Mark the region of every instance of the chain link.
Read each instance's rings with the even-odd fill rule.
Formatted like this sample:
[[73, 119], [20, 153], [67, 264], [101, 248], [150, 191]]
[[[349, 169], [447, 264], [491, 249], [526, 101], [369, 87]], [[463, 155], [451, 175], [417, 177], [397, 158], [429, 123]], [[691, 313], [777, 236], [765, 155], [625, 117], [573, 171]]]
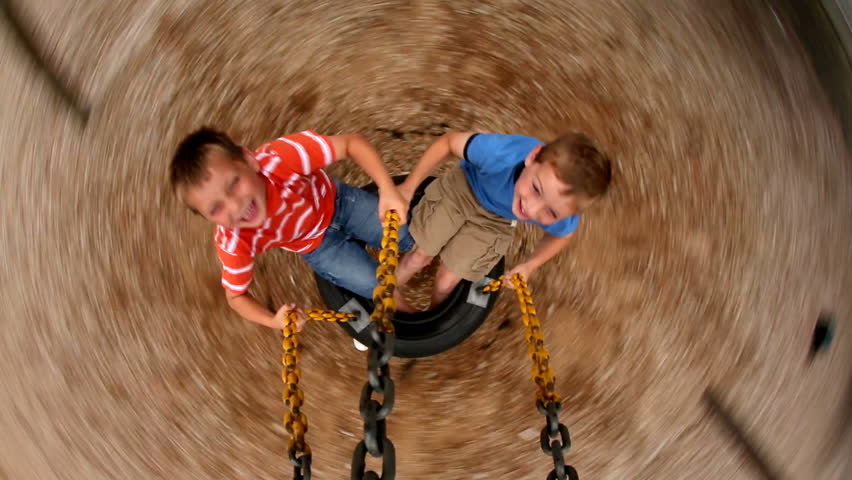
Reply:
[[[386, 434], [385, 419], [392, 410], [395, 399], [395, 387], [390, 375], [389, 363], [394, 353], [395, 340], [392, 320], [396, 307], [393, 295], [396, 285], [395, 273], [398, 262], [399, 215], [395, 212], [387, 212], [379, 258], [380, 264], [376, 271], [377, 285], [373, 292], [374, 310], [371, 315], [368, 330], [371, 342], [368, 348], [368, 381], [362, 391], [359, 409], [364, 422], [364, 439], [356, 446], [351, 469], [353, 480], [393, 480], [395, 476], [395, 447]], [[285, 317], [283, 329], [282, 379], [285, 385], [283, 400], [288, 409], [284, 417], [285, 428], [291, 436], [288, 446], [288, 455], [294, 466], [294, 480], [311, 480], [311, 450], [305, 439], [308, 428], [307, 416], [300, 410], [304, 402], [304, 394], [299, 387], [301, 373], [298, 367], [298, 340], [296, 336], [297, 312], [290, 312]], [[341, 322], [353, 319], [354, 314], [314, 309], [305, 312], [310, 319], [320, 321]], [[366, 453], [376, 457], [382, 457], [382, 476], [372, 471], [366, 472]], [[372, 398], [374, 393], [382, 395], [382, 402]]]
[[294, 466], [294, 480], [310, 480], [310, 466], [311, 450], [304, 437], [308, 429], [306, 416], [301, 410], [304, 400], [304, 394], [299, 386], [301, 375], [298, 365], [299, 354], [298, 349], [299, 344], [296, 335], [296, 326], [298, 317], [296, 312], [290, 312], [285, 317], [282, 331], [283, 337], [282, 343], [283, 351], [282, 362], [283, 366], [282, 379], [285, 385], [283, 393], [283, 400], [287, 410], [284, 417], [285, 428], [291, 436], [287, 449], [289, 457]]
[[[531, 376], [538, 389], [536, 393], [536, 407], [546, 418], [546, 425], [542, 430], [540, 436], [541, 448], [545, 454], [553, 458], [554, 468], [548, 475], [547, 480], [580, 480], [574, 467], [565, 464], [564, 455], [571, 447], [570, 436], [567, 427], [559, 422], [559, 413], [561, 409], [561, 398], [555, 391], [555, 375], [549, 363], [550, 355], [545, 346], [541, 327], [530, 289], [523, 276], [516, 274], [511, 278], [516, 290], [528, 345], [528, 354], [533, 364]], [[482, 288], [486, 292], [494, 292], [503, 286], [502, 280], [494, 280]]]
[[306, 311], [306, 313], [309, 319], [317, 321], [338, 322], [346, 322], [355, 318], [355, 315], [351, 313], [338, 312], [329, 310], [315, 309], [310, 309]]
[[[394, 328], [392, 322], [396, 307], [393, 295], [396, 285], [396, 278], [395, 274], [398, 263], [399, 250], [398, 245], [400, 217], [395, 211], [388, 211], [385, 217], [385, 224], [379, 259], [380, 264], [376, 271], [377, 284], [373, 293], [374, 310], [371, 314], [368, 329], [370, 340], [368, 347], [367, 364], [368, 381], [362, 390], [359, 407], [359, 411], [364, 422], [364, 439], [359, 442], [354, 451], [351, 469], [351, 480], [394, 480], [396, 467], [395, 447], [386, 434], [386, 418], [392, 410], [395, 400], [395, 386], [390, 374], [389, 362], [393, 356], [395, 344]], [[372, 471], [365, 472], [367, 453], [376, 458], [382, 457], [382, 475]], [[374, 393], [382, 396], [382, 401], [373, 398]]]
[[[298, 315], [294, 310], [285, 315], [282, 333], [283, 363], [282, 378], [284, 383], [283, 400], [287, 410], [283, 420], [287, 431], [291, 436], [287, 449], [289, 457], [294, 466], [294, 480], [311, 480], [311, 450], [305, 439], [308, 428], [307, 416], [300, 410], [304, 402], [304, 394], [299, 385], [301, 373], [298, 367], [299, 351], [299, 343], [296, 335]], [[346, 321], [355, 318], [353, 314], [316, 309], [310, 309], [306, 313], [311, 320], [339, 322]]]

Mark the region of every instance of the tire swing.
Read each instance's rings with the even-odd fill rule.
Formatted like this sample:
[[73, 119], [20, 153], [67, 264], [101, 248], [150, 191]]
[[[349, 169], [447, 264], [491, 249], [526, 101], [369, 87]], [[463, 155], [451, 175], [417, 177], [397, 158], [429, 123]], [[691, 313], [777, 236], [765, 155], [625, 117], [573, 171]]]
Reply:
[[[393, 321], [396, 332], [395, 356], [407, 358], [427, 357], [441, 353], [454, 347], [466, 339], [481, 325], [492, 309], [497, 297], [497, 292], [483, 292], [482, 287], [503, 277], [506, 258], [501, 258], [497, 265], [479, 282], [462, 281], [441, 305], [429, 311], [412, 313], [396, 312]], [[371, 342], [368, 331], [370, 315], [374, 308], [372, 299], [363, 298], [322, 278], [315, 274], [318, 290], [328, 308], [336, 311], [354, 314], [357, 318], [339, 325], [352, 337], [366, 346]], [[420, 184], [412, 199], [409, 212], [411, 212], [423, 196], [425, 189], [436, 177], [429, 177]], [[372, 183], [362, 188], [372, 193], [376, 192], [377, 186]], [[392, 178], [397, 185], [406, 179], [406, 174]]]

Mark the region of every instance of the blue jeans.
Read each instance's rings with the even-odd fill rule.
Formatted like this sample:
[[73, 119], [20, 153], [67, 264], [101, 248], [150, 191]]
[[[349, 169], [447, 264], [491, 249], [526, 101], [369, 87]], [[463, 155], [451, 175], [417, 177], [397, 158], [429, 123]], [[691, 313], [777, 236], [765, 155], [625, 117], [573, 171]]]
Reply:
[[[380, 248], [383, 234], [383, 228], [378, 216], [378, 195], [335, 180], [336, 188], [335, 211], [331, 222], [319, 247], [301, 256], [319, 276], [340, 287], [368, 299], [372, 298], [373, 291], [377, 283], [375, 274], [378, 264], [357, 241], [361, 241], [374, 247]], [[414, 245], [414, 241], [408, 231], [408, 224], [400, 227], [399, 244], [400, 252], [409, 251]]]

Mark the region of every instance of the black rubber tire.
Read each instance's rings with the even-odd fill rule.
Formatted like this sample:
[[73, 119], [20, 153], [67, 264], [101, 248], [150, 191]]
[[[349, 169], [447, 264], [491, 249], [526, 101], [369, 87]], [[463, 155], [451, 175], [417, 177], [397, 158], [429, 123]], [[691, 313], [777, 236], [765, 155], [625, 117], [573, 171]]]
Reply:
[[[393, 321], [396, 332], [395, 357], [414, 358], [430, 356], [449, 350], [462, 342], [474, 332], [484, 321], [490, 312], [497, 298], [498, 292], [490, 293], [482, 293], [479, 287], [492, 279], [500, 278], [504, 271], [505, 259], [501, 258], [499, 262], [475, 288], [470, 281], [462, 281], [440, 307], [429, 311], [410, 314], [397, 312]], [[318, 289], [328, 308], [339, 311], [345, 311], [359, 314], [357, 320], [339, 324], [351, 336], [367, 346], [371, 342], [365, 327], [369, 324], [369, 315], [373, 308], [373, 300], [363, 298], [333, 284], [315, 274]], [[425, 189], [435, 177], [429, 177], [420, 185], [411, 202], [411, 211], [421, 198]], [[371, 184], [362, 188], [375, 193], [376, 186]], [[401, 183], [407, 176], [394, 176], [395, 183]]]

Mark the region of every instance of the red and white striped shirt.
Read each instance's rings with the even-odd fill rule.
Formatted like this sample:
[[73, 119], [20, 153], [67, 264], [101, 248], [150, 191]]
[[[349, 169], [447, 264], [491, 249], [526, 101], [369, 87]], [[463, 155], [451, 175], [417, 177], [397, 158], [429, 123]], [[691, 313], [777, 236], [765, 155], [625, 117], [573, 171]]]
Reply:
[[285, 136], [263, 145], [254, 152], [267, 188], [267, 218], [260, 227], [247, 229], [217, 227], [214, 236], [217, 253], [223, 265], [221, 280], [223, 287], [235, 293], [245, 293], [252, 279], [254, 257], [273, 248], [279, 247], [292, 252], [305, 253], [318, 247], [333, 216], [336, 192], [335, 184], [322, 169], [334, 161], [335, 153], [330, 138], [310, 130]]

